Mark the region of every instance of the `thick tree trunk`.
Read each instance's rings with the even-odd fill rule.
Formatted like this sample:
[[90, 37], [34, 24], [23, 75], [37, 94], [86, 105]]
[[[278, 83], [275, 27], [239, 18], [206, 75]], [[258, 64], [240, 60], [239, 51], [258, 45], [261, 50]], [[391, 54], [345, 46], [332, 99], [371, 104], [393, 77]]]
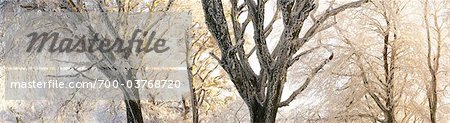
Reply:
[[252, 105], [248, 105], [250, 113], [251, 122], [254, 123], [258, 123], [265, 122], [266, 118], [266, 115], [263, 107], [258, 104], [250, 104]]
[[[138, 89], [134, 88], [130, 89], [128, 90], [131, 90], [131, 93], [123, 92], [124, 96], [124, 101], [126, 106], [127, 122], [130, 123], [143, 123], [142, 111], [141, 110], [140, 99]], [[134, 87], [134, 85], [132, 86]]]
[[266, 118], [265, 122], [268, 123], [274, 123], [276, 119], [277, 114], [280, 102], [284, 84], [286, 81], [287, 71], [287, 67], [279, 66], [282, 68], [275, 71], [278, 71], [273, 73], [276, 74], [270, 78], [272, 78], [272, 80], [267, 84], [271, 84], [273, 86], [268, 88], [269, 93], [267, 95], [266, 100], [264, 105], [266, 110], [265, 111], [266, 116], [264, 117]]
[[[125, 102], [127, 114], [127, 122], [130, 123], [143, 123], [142, 111], [141, 110], [140, 99], [139, 92], [138, 88], [127, 88], [129, 89], [124, 89], [123, 91]], [[133, 80], [132, 86], [132, 87], [136, 87], [136, 83], [134, 80], [136, 80], [136, 71], [131, 69], [129, 69], [126, 74], [127, 74], [126, 78], [128, 79], [126, 80]], [[121, 81], [125, 82], [127, 81], [123, 80]]]
[[[279, 107], [272, 106], [264, 107], [259, 104], [255, 101], [253, 101], [253, 102], [247, 105], [249, 109], [250, 115], [250, 119], [252, 123], [274, 123], [275, 121], [278, 108]], [[270, 108], [273, 108], [269, 110], [273, 110], [276, 112], [274, 113], [266, 113], [269, 111], [265, 110]]]
[[272, 79], [268, 82], [269, 86], [267, 89], [266, 98], [263, 102], [259, 103], [257, 99], [259, 97], [255, 96], [252, 96], [251, 101], [247, 103], [249, 108], [251, 120], [251, 122], [255, 123], [259, 123], [263, 122], [268, 123], [274, 123], [276, 120], [276, 118], [278, 110], [282, 92], [283, 88], [283, 84], [286, 80], [286, 76], [287, 70], [286, 68], [284, 69], [278, 69], [278, 72], [277, 72], [272, 76], [268, 78]]
[[385, 114], [385, 121], [384, 119], [385, 123], [394, 123], [395, 122], [395, 118], [394, 113], [392, 110], [385, 112], [384, 116]]
[[143, 123], [143, 119], [141, 109], [140, 100], [124, 100], [126, 105], [127, 122], [130, 123]]
[[265, 122], [268, 123], [275, 123], [278, 109], [278, 106], [271, 106], [273, 107], [269, 107], [268, 110], [272, 110], [268, 113], [265, 113]]

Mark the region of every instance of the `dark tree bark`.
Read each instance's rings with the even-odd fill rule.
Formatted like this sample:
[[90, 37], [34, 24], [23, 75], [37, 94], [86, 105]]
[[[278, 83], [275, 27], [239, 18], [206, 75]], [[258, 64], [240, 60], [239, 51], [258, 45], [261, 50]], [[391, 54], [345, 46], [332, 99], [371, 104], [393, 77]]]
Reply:
[[141, 109], [140, 101], [138, 99], [137, 101], [133, 100], [124, 100], [127, 105], [130, 105], [125, 107], [128, 107], [126, 108], [127, 120], [128, 123], [143, 123], [143, 119]]
[[[307, 33], [300, 38], [299, 34], [302, 29], [303, 24], [310, 15], [311, 11], [316, 9], [315, 0], [304, 0], [300, 1], [286, 0], [278, 0], [278, 8], [275, 15], [270, 22], [268, 26], [264, 27], [265, 9], [265, 4], [268, 0], [245, 0], [244, 4], [238, 5], [238, 0], [230, 0], [231, 4], [231, 15], [232, 31], [229, 29], [221, 0], [202, 0], [206, 23], [210, 32], [215, 39], [221, 51], [220, 58], [212, 54], [220, 63], [222, 67], [228, 74], [242, 98], [248, 107], [250, 114], [251, 122], [264, 122], [271, 123], [275, 122], [277, 112], [279, 107], [286, 106], [299, 94], [305, 89], [313, 78], [333, 57], [333, 55], [323, 61], [316, 67], [312, 70], [310, 75], [301, 87], [292, 93], [290, 97], [285, 101], [281, 101], [281, 97], [284, 85], [286, 81], [287, 73], [288, 68], [294, 64], [302, 55], [307, 54], [307, 52], [296, 55], [298, 50], [318, 32], [327, 28], [322, 25], [328, 18], [337, 14], [349, 8], [357, 8], [370, 0], [361, 0], [354, 2], [348, 3], [336, 8], [331, 8], [317, 18], [311, 17], [315, 23], [310, 28], [306, 29]], [[273, 24], [277, 18], [280, 11], [284, 24], [284, 28], [283, 33], [274, 51], [269, 52], [266, 42], [266, 38], [271, 32]], [[250, 22], [253, 24], [255, 46], [251, 51], [246, 53], [243, 46], [245, 43], [244, 35], [245, 29]], [[252, 69], [248, 61], [248, 57], [255, 51], [261, 68], [258, 76]], [[240, 23], [237, 19], [244, 8], [248, 8], [249, 16], [244, 23]], [[233, 32], [234, 35], [229, 34]]]

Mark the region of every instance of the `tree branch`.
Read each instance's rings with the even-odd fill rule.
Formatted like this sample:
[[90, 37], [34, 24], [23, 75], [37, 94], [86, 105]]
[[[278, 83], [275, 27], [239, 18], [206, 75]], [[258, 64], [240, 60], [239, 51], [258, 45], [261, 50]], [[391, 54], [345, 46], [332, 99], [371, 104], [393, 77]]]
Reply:
[[310, 39], [317, 33], [321, 26], [329, 17], [334, 16], [343, 11], [350, 8], [355, 8], [359, 7], [365, 3], [369, 2], [371, 0], [360, 0], [358, 1], [357, 1], [345, 4], [339, 7], [333, 9], [327, 10], [324, 14], [320, 15], [319, 19], [317, 19], [314, 23], [308, 30], [303, 37], [296, 40], [294, 40], [294, 44], [291, 48], [295, 49], [290, 53], [293, 54]]
[[295, 98], [298, 95], [305, 90], [312, 80], [321, 69], [329, 62], [333, 59], [334, 54], [332, 53], [329, 58], [325, 60], [318, 66], [314, 69], [312, 70], [310, 75], [305, 81], [302, 85], [301, 87], [296, 90], [289, 96], [287, 100], [280, 102], [279, 108], [280, 107], [288, 106], [290, 102], [292, 102]]
[[319, 47], [315, 47], [311, 49], [307, 50], [303, 52], [302, 52], [293, 58], [289, 60], [289, 66], [291, 66], [303, 56], [311, 53], [315, 50], [319, 49], [321, 47], [317, 46]]

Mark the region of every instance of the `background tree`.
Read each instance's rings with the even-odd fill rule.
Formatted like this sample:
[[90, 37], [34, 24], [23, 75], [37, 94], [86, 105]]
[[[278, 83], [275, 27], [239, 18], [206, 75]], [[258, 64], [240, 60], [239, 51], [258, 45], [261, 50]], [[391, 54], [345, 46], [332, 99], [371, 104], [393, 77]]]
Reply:
[[440, 62], [442, 49], [443, 45], [443, 41], [445, 37], [445, 27], [449, 27], [442, 22], [440, 22], [442, 16], [443, 18], [443, 10], [448, 2], [449, 1], [432, 1], [431, 4], [435, 4], [431, 9], [429, 0], [423, 0], [423, 6], [424, 10], [423, 15], [425, 26], [426, 33], [427, 51], [427, 64], [429, 72], [431, 79], [427, 85], [427, 94], [430, 116], [431, 122], [436, 123], [437, 112], [438, 102], [438, 94], [437, 90], [438, 86], [438, 76], [440, 72]]
[[[372, 3], [378, 11], [375, 10], [376, 12], [381, 14], [382, 20], [381, 22], [377, 20], [378, 18], [369, 18], [369, 25], [373, 25], [376, 33], [377, 32], [383, 41], [382, 44], [382, 48], [381, 57], [374, 54], [370, 54], [366, 57], [361, 56], [361, 54], [355, 53], [355, 57], [357, 64], [361, 71], [361, 77], [368, 94], [371, 100], [375, 102], [377, 108], [381, 110], [384, 119], [376, 119], [387, 123], [396, 122], [395, 113], [396, 108], [398, 104], [398, 100], [401, 91], [396, 92], [395, 86], [399, 83], [395, 81], [401, 81], [402, 76], [397, 75], [399, 70], [402, 67], [398, 66], [401, 53], [400, 50], [401, 43], [399, 39], [399, 31], [397, 26], [401, 15], [399, 15], [402, 10], [402, 5], [395, 1], [374, 1], [370, 3]], [[369, 61], [369, 59], [373, 59], [374, 56], [374, 61]]]

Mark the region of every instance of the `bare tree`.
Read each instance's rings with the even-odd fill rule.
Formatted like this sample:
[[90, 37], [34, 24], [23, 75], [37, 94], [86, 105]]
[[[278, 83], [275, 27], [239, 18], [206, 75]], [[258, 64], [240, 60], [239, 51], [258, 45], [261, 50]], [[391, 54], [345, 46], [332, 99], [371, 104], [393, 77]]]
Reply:
[[[251, 122], [274, 122], [277, 114], [278, 108], [289, 105], [308, 85], [315, 75], [333, 58], [332, 54], [313, 69], [309, 77], [305, 81], [303, 85], [291, 94], [287, 100], [281, 102], [281, 97], [288, 70], [304, 53], [297, 53], [297, 51], [317, 33], [327, 28], [325, 22], [331, 17], [349, 8], [357, 8], [370, 0], [361, 0], [345, 4], [335, 8], [331, 6], [323, 13], [315, 17], [314, 10], [318, 8], [315, 0], [305, 0], [301, 1], [287, 0], [278, 0], [277, 3], [278, 8], [268, 26], [264, 26], [266, 0], [260, 0], [256, 1], [250, 0], [245, 0], [244, 4], [238, 5], [238, 0], [230, 0], [231, 6], [231, 14], [232, 31], [230, 32], [221, 0], [202, 0], [206, 23], [210, 32], [216, 40], [221, 52], [220, 58], [216, 56], [222, 67], [227, 73], [250, 111]], [[270, 53], [266, 40], [267, 37], [271, 32], [274, 21], [278, 18], [279, 11], [281, 14], [284, 28], [280, 38], [274, 50]], [[247, 41], [243, 38], [245, 30], [250, 22], [253, 24], [253, 39], [255, 43], [253, 50], [245, 52], [243, 44]], [[251, 68], [247, 58], [255, 51], [261, 68], [258, 74]], [[248, 16], [242, 24], [238, 20], [246, 7], [248, 11]], [[313, 25], [309, 28], [302, 28], [308, 18], [311, 18]], [[303, 36], [299, 35], [302, 30], [307, 31]]]
[[[404, 57], [407, 43], [401, 38], [406, 36], [401, 35], [404, 30], [400, 30], [401, 20], [401, 13], [407, 3], [404, 1], [398, 1], [394, 0], [390, 1], [375, 0], [370, 2], [370, 6], [363, 12], [359, 22], [363, 29], [367, 28], [371, 33], [361, 33], [363, 30], [357, 30], [355, 36], [350, 37], [345, 33], [350, 32], [337, 27], [338, 31], [338, 35], [342, 36], [342, 41], [346, 44], [345, 48], [349, 50], [347, 63], [343, 64], [345, 68], [340, 68], [340, 72], [334, 72], [334, 75], [350, 77], [352, 81], [356, 81], [361, 82], [363, 89], [356, 87], [351, 87], [350, 96], [345, 98], [345, 107], [349, 110], [353, 109], [358, 111], [347, 115], [343, 114], [345, 121], [349, 116], [370, 119], [374, 122], [392, 123], [396, 121], [397, 108], [399, 104], [399, 99], [403, 92], [403, 83], [407, 82], [408, 73], [405, 65], [401, 64], [406, 61]], [[357, 86], [355, 82], [350, 82], [349, 86]], [[357, 72], [353, 69], [358, 69]]]
[[[212, 52], [218, 52], [218, 48], [214, 47], [214, 44], [211, 42], [212, 38], [210, 35], [207, 35], [207, 31], [203, 24], [197, 23], [192, 28], [194, 38], [192, 42], [189, 42], [188, 46], [189, 50], [188, 49], [189, 56], [187, 57], [189, 61], [188, 66], [188, 74], [193, 78], [189, 78], [189, 80], [192, 80], [191, 85], [192, 90], [190, 99], [193, 119], [193, 122], [199, 122], [199, 116], [204, 112], [209, 112], [215, 109], [217, 106], [228, 102], [229, 98], [219, 99], [214, 92], [223, 91], [227, 90], [225, 83], [228, 79], [224, 78], [225, 74], [218, 70], [219, 66], [216, 60], [209, 54]], [[186, 115], [189, 112], [185, 112]], [[203, 109], [203, 111], [199, 110]]]
[[[383, 41], [383, 45], [382, 56], [380, 59], [382, 59], [382, 67], [384, 71], [379, 77], [380, 73], [376, 73], [376, 68], [369, 68], [369, 71], [374, 72], [370, 74], [367, 72], [367, 68], [364, 68], [364, 64], [361, 63], [361, 58], [357, 56], [360, 62], [359, 66], [362, 71], [361, 75], [365, 86], [369, 95], [374, 101], [378, 107], [383, 113], [384, 118], [382, 121], [386, 123], [391, 123], [395, 122], [395, 111], [396, 103], [395, 98], [397, 98], [398, 92], [396, 93], [394, 88], [395, 84], [394, 76], [395, 77], [398, 70], [398, 65], [397, 67], [399, 57], [398, 44], [396, 46], [396, 42], [398, 39], [397, 21], [396, 17], [399, 17], [399, 13], [401, 12], [401, 8], [397, 6], [396, 1], [379, 1], [378, 3], [372, 2], [379, 9], [384, 21], [385, 21], [386, 27], [381, 26], [383, 25], [374, 24], [382, 36]], [[370, 80], [369, 75], [375, 75], [376, 80]], [[368, 66], [374, 66], [373, 63], [368, 63]]]
[[[441, 53], [443, 45], [443, 41], [445, 36], [444, 31], [444, 23], [439, 22], [443, 7], [442, 5], [434, 5], [432, 10], [429, 7], [431, 3], [427, 0], [423, 0], [423, 15], [425, 26], [426, 33], [427, 51], [427, 65], [431, 79], [427, 83], [427, 93], [428, 103], [429, 107], [430, 119], [432, 123], [436, 123], [438, 99], [437, 92], [437, 87], [438, 77], [440, 65]], [[445, 7], [445, 1], [441, 1], [442, 3], [439, 2], [438, 4], [443, 4]], [[430, 19], [433, 21], [430, 24]]]
[[[93, 11], [103, 12], [118, 11], [120, 21], [123, 21], [130, 12], [138, 12], [137, 8], [142, 7], [140, 6], [143, 1], [124, 1], [120, 0], [112, 1], [87, 1], [79, 0], [75, 1], [71, 0], [57, 1], [36, 1], [34, 0], [29, 2], [9, 1], [13, 3], [10, 5], [19, 4], [16, 6], [25, 10], [23, 11], [44, 11], [49, 12], [53, 11], [58, 12], [71, 12], [78, 13], [73, 17], [73, 21], [68, 21], [65, 23], [71, 23], [75, 25], [80, 21], [84, 21], [89, 22], [89, 16], [81, 16]], [[116, 52], [102, 52], [98, 54], [90, 52], [85, 53], [86, 57], [93, 63], [86, 69], [72, 68], [78, 73], [73, 75], [51, 75], [48, 77], [83, 77], [89, 79], [91, 79], [84, 73], [92, 70], [92, 68], [111, 68], [109, 69], [97, 69], [110, 80], [118, 80], [122, 85], [130, 79], [133, 87], [136, 87], [137, 70], [133, 68], [121, 69], [125, 66], [133, 66], [129, 61], [142, 59], [144, 55], [143, 53], [139, 53], [132, 58], [131, 52], [114, 53]], [[120, 88], [124, 97], [123, 101], [125, 102], [127, 118], [127, 122], [140, 123], [144, 122], [142, 114], [139, 92], [138, 88], [128, 88], [120, 85]], [[109, 35], [115, 37], [126, 37], [127, 34], [121, 33], [128, 28], [126, 23], [120, 23], [119, 25], [113, 26], [112, 21], [107, 16], [107, 14], [98, 14], [102, 16], [102, 20], [107, 26]], [[163, 7], [152, 4], [147, 4], [149, 5], [147, 9], [151, 12], [158, 11], [168, 11], [174, 0], [170, 0]], [[93, 23], [86, 24], [90, 34], [95, 34], [98, 30], [94, 29]], [[98, 45], [100, 42], [90, 41], [90, 44]], [[108, 38], [106, 37], [97, 37], [93, 35], [88, 35], [97, 38]], [[118, 68], [121, 70], [109, 70]], [[66, 28], [72, 31], [74, 30]]]
[[[191, 46], [189, 42], [186, 42], [186, 62], [188, 75], [189, 85], [191, 105], [192, 116], [193, 118], [193, 123], [198, 123], [199, 121], [198, 106], [197, 98], [195, 91], [196, 90], [194, 87], [193, 76], [194, 76], [192, 72], [193, 68], [191, 61], [192, 61], [191, 56]], [[187, 110], [185, 110], [185, 114], [187, 114]], [[183, 103], [185, 103], [184, 100], [183, 98]], [[184, 105], [185, 107], [187, 106], [185, 105]]]

